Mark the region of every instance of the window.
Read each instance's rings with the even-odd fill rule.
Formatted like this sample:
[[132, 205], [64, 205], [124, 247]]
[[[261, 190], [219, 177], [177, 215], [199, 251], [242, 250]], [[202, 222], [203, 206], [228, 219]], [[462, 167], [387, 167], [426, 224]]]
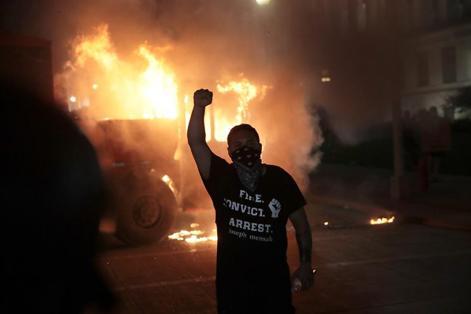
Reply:
[[419, 52], [417, 55], [417, 85], [420, 87], [427, 86], [429, 83], [429, 71], [428, 54], [425, 52]]
[[442, 61], [442, 78], [444, 83], [451, 83], [456, 82], [457, 78], [457, 71], [456, 52], [456, 48], [454, 47], [446, 47], [444, 48], [443, 48], [441, 53]]

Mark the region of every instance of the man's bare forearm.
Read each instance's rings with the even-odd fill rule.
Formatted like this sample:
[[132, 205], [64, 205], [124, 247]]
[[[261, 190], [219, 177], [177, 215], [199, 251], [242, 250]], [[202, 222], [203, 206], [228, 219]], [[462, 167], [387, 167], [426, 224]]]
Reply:
[[311, 265], [312, 263], [312, 238], [310, 229], [308, 226], [307, 230], [303, 230], [303, 231], [299, 233], [297, 232], [296, 234], [296, 238], [298, 246], [299, 251], [300, 263], [301, 265], [306, 264]]
[[211, 152], [205, 140], [205, 130], [204, 123], [205, 107], [211, 104], [212, 100], [212, 92], [206, 89], [200, 89], [195, 92], [193, 97], [194, 101], [194, 105], [188, 126], [187, 137], [190, 148], [201, 176], [205, 180], [209, 179], [211, 160]]
[[310, 225], [308, 221], [306, 213], [303, 207], [291, 214], [289, 218], [295, 228], [297, 244], [298, 244], [300, 261], [301, 266], [309, 264], [309, 267], [311, 264], [312, 238]]
[[194, 106], [191, 115], [188, 127], [187, 136], [189, 145], [191, 146], [195, 144], [200, 144], [205, 143], [205, 136], [206, 138], [205, 131], [204, 122], [205, 108], [203, 107]]

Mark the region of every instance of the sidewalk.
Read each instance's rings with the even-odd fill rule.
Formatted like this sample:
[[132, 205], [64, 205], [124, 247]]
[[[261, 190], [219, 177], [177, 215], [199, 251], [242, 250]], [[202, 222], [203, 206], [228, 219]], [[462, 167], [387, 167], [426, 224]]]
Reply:
[[471, 177], [459, 177], [443, 176], [439, 181], [431, 183], [429, 191], [412, 195], [406, 199], [398, 201], [390, 200], [390, 180], [392, 173], [388, 170], [336, 164], [321, 164], [315, 173], [311, 175], [310, 191], [319, 202], [350, 207], [366, 211], [383, 211], [395, 216], [398, 221], [405, 222], [421, 223], [432, 226], [471, 230]]

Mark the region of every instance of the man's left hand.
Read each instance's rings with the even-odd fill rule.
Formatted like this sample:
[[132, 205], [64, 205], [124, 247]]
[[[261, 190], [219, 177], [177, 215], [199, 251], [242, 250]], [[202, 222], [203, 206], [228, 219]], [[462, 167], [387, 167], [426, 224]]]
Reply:
[[301, 266], [293, 273], [291, 281], [294, 291], [299, 291], [299, 286], [297, 289], [295, 282], [297, 281], [301, 283], [301, 290], [306, 290], [310, 288], [313, 284], [314, 280], [314, 277], [313, 270], [310, 264], [301, 264]]

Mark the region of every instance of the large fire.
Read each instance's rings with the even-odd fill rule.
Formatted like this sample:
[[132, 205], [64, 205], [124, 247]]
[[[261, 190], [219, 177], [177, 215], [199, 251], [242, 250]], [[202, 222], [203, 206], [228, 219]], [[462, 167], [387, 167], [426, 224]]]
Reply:
[[[83, 110], [88, 117], [96, 120], [109, 119], [176, 119], [180, 116], [188, 119], [191, 109], [190, 96], [180, 89], [177, 76], [170, 66], [159, 53], [162, 50], [145, 43], [139, 45], [130, 56], [119, 55], [112, 41], [107, 25], [99, 25], [93, 34], [78, 36], [72, 43], [72, 59], [66, 64], [65, 71], [58, 76], [67, 98], [70, 111]], [[209, 115], [206, 123], [208, 138], [210, 140], [224, 141], [230, 128], [234, 125], [249, 121], [249, 104], [256, 98], [264, 98], [265, 86], [259, 87], [244, 77], [239, 76], [238, 80], [227, 80], [224, 84], [220, 83], [216, 87], [220, 95], [231, 94], [235, 96], [235, 114], [226, 108], [231, 104], [215, 104], [213, 113]], [[213, 117], [213, 122], [208, 121]]]
[[78, 36], [73, 43], [73, 59], [66, 64], [67, 69], [65, 87], [68, 93], [74, 93], [68, 97], [70, 110], [87, 108], [88, 114], [95, 119], [102, 119], [106, 118], [121, 119], [162, 118], [171, 119], [177, 118], [178, 90], [175, 76], [171, 69], [161, 60], [156, 55], [151, 46], [143, 44], [138, 47], [130, 58], [125, 59], [118, 55], [111, 41], [107, 25], [103, 25], [96, 28], [96, 32], [88, 36]]

